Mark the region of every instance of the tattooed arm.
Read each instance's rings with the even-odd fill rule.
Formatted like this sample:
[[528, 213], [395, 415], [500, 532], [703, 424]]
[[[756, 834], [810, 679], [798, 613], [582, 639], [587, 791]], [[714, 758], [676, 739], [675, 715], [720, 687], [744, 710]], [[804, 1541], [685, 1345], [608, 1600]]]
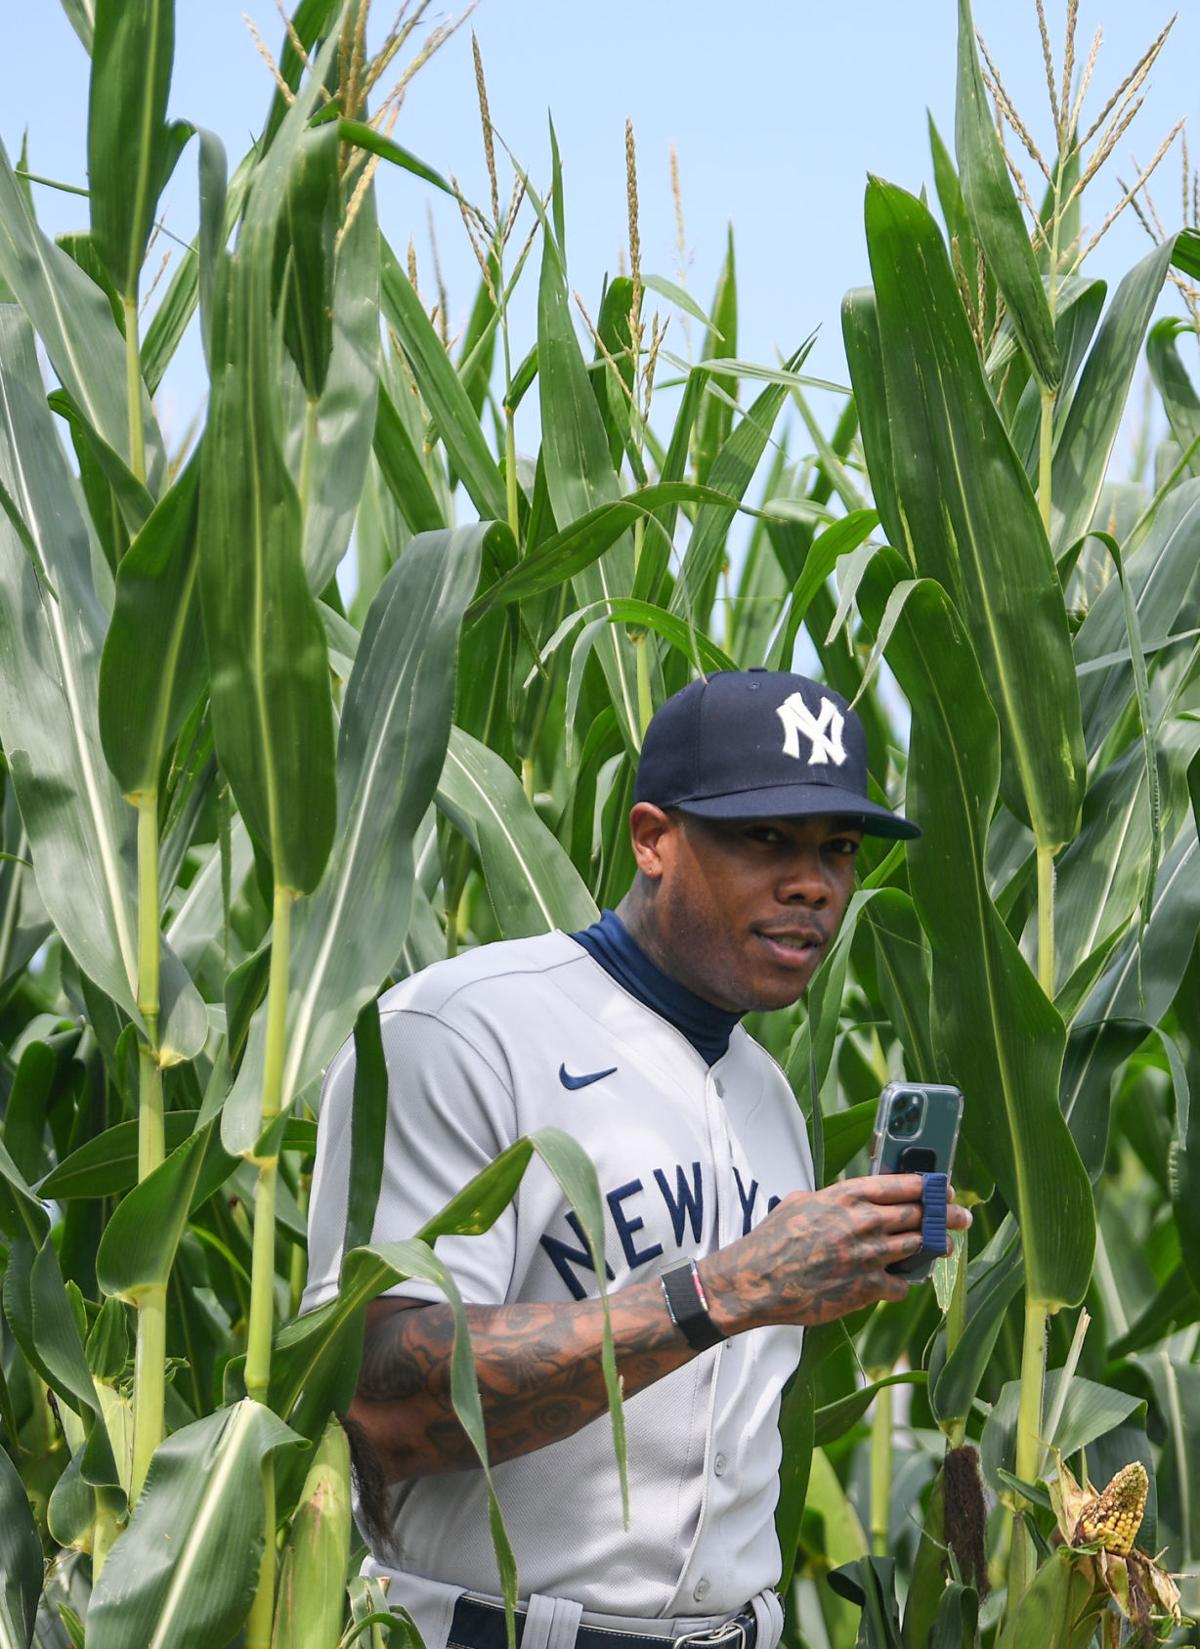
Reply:
[[[510, 1459], [573, 1433], [605, 1411], [606, 1397], [601, 1367], [602, 1310], [598, 1299], [560, 1304], [534, 1302], [466, 1308], [492, 1463]], [[348, 1417], [380, 1460], [388, 1481], [475, 1467], [478, 1457], [454, 1415], [450, 1397], [450, 1361], [454, 1321], [450, 1306], [384, 1298], [370, 1304], [358, 1390]], [[659, 1280], [651, 1277], [609, 1296], [614, 1339], [625, 1396], [662, 1377], [695, 1355], [670, 1321]]]
[[[820, 1192], [789, 1195], [750, 1234], [698, 1262], [714, 1321], [728, 1335], [771, 1324], [817, 1324], [879, 1301], [903, 1299], [909, 1284], [884, 1268], [920, 1248], [921, 1176], [895, 1175], [843, 1181]], [[521, 1303], [466, 1308], [492, 1462], [506, 1461], [566, 1437], [605, 1412], [606, 1399], [601, 1366], [603, 1316], [599, 1302]], [[359, 1456], [368, 1449], [388, 1482], [472, 1467], [477, 1457], [452, 1412], [449, 1370], [454, 1321], [449, 1307], [386, 1298], [370, 1305], [358, 1391], [348, 1417]], [[610, 1296], [614, 1344], [626, 1398], [695, 1356], [668, 1314], [657, 1277], [631, 1284]], [[967, 1211], [951, 1206], [947, 1223], [960, 1229], [970, 1222]]]

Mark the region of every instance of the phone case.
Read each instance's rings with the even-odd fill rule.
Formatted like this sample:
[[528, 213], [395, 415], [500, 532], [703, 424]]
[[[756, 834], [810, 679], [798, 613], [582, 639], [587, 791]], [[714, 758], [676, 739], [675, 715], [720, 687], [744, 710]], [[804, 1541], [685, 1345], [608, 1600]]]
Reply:
[[[869, 1172], [873, 1173], [936, 1172], [951, 1174], [962, 1112], [963, 1096], [955, 1086], [918, 1083], [891, 1083], [883, 1090], [877, 1111]], [[892, 1265], [887, 1269], [915, 1280], [929, 1276], [933, 1262], [929, 1257], [918, 1256]]]

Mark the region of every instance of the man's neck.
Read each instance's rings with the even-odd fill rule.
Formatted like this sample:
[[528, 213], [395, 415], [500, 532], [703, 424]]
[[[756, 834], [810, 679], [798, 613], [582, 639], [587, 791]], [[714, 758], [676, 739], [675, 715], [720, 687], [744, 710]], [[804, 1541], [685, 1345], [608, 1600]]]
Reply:
[[659, 883], [639, 874], [616, 909], [616, 913], [630, 936], [655, 966], [699, 1001], [705, 1002], [721, 1013], [732, 1013], [739, 1017], [747, 1010], [728, 1003], [715, 1001], [696, 978], [686, 959], [672, 943], [662, 919], [657, 898]]
[[630, 936], [655, 965], [674, 980], [679, 978], [669, 947], [664, 941], [659, 929], [655, 896], [658, 884], [638, 875], [628, 891], [615, 910]]
[[667, 972], [642, 946], [618, 913], [607, 909], [598, 923], [571, 936], [627, 991], [680, 1032], [710, 1066], [728, 1051], [729, 1040], [741, 1014], [720, 1008], [700, 996], [674, 974]]

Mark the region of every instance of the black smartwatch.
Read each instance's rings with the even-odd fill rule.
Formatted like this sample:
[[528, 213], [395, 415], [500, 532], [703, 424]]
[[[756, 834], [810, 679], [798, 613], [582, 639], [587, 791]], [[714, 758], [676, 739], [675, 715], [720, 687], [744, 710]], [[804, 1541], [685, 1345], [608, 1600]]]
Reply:
[[663, 1272], [660, 1278], [668, 1310], [672, 1320], [692, 1348], [697, 1351], [705, 1351], [727, 1339], [709, 1314], [708, 1303], [695, 1260], [690, 1259]]

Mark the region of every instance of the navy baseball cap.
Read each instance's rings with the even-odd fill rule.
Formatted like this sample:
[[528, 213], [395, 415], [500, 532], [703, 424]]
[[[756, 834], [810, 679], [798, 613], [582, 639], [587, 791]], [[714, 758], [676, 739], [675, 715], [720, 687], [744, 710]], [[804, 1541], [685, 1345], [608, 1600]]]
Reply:
[[798, 674], [755, 669], [715, 673], [691, 683], [660, 706], [646, 729], [633, 799], [712, 819], [783, 818], [830, 814], [860, 817], [867, 833], [896, 840], [920, 836], [919, 827], [868, 798], [866, 744], [862, 722], [839, 693]]

